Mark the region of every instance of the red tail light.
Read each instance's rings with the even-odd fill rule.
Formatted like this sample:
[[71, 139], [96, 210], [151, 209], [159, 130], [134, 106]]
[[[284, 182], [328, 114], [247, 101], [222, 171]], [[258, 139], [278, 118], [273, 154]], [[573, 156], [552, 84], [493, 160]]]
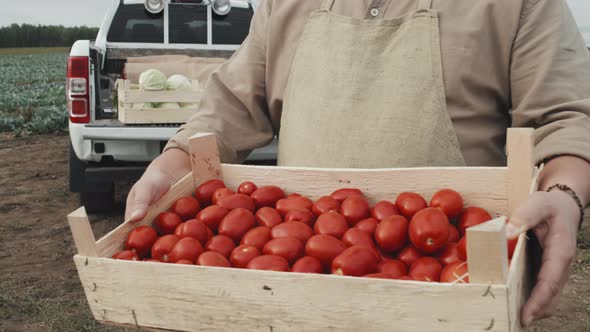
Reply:
[[66, 91], [70, 121], [73, 123], [90, 123], [90, 103], [89, 80], [89, 57], [70, 57], [68, 60], [66, 84]]

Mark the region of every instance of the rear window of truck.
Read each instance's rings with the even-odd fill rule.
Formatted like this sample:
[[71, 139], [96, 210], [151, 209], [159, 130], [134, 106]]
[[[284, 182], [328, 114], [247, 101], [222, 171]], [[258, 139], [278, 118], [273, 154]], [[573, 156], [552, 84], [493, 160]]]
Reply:
[[181, 4], [169, 4], [169, 43], [192, 44], [207, 44], [207, 7]]
[[212, 40], [213, 44], [236, 45], [240, 45], [248, 35], [253, 14], [252, 7], [246, 8], [233, 7], [229, 14], [224, 16], [220, 16], [213, 13], [212, 30]]
[[135, 4], [133, 5], [121, 5], [118, 9], [110, 28], [107, 38], [109, 42], [149, 43], [164, 43], [164, 21], [162, 13], [155, 15], [151, 14], [145, 10], [144, 4]]

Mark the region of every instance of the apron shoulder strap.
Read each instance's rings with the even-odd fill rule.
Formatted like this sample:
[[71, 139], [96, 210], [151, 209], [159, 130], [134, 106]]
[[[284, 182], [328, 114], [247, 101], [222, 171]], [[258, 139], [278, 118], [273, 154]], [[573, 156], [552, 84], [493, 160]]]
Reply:
[[432, 6], [432, 0], [418, 0], [418, 10], [430, 10]]
[[331, 11], [332, 8], [335, 1], [336, 0], [324, 0], [320, 8], [320, 10], [327, 11]]

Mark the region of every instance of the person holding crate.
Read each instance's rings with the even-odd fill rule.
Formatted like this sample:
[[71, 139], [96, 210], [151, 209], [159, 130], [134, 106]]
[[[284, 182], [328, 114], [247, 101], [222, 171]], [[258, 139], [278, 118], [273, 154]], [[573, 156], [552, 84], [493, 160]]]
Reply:
[[170, 141], [163, 154], [152, 163], [128, 195], [126, 219], [141, 220], [149, 206], [159, 199], [176, 181], [189, 172], [188, 138], [199, 132], [212, 132], [216, 134], [223, 163], [242, 162], [252, 150], [267, 145], [277, 134], [279, 138], [278, 165], [347, 168], [378, 168], [432, 166], [498, 166], [506, 163], [504, 148], [507, 127], [535, 127], [535, 159], [546, 164], [540, 176], [540, 191], [534, 194], [512, 216], [506, 230], [512, 238], [528, 230], [534, 230], [544, 249], [538, 282], [522, 312], [522, 322], [527, 325], [550, 314], [568, 277], [576, 252], [576, 237], [590, 193], [590, 56], [564, 0], [401, 0], [337, 0], [293, 1], [264, 0], [252, 21], [250, 35], [233, 57], [212, 74], [199, 111]]

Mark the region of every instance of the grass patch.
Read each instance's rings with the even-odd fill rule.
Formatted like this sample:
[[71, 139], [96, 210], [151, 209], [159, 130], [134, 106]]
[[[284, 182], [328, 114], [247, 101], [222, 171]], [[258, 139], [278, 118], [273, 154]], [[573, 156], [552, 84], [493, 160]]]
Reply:
[[8, 55], [31, 54], [40, 54], [61, 53], [67, 53], [70, 49], [67, 47], [56, 47], [42, 48], [0, 48], [0, 55]]

